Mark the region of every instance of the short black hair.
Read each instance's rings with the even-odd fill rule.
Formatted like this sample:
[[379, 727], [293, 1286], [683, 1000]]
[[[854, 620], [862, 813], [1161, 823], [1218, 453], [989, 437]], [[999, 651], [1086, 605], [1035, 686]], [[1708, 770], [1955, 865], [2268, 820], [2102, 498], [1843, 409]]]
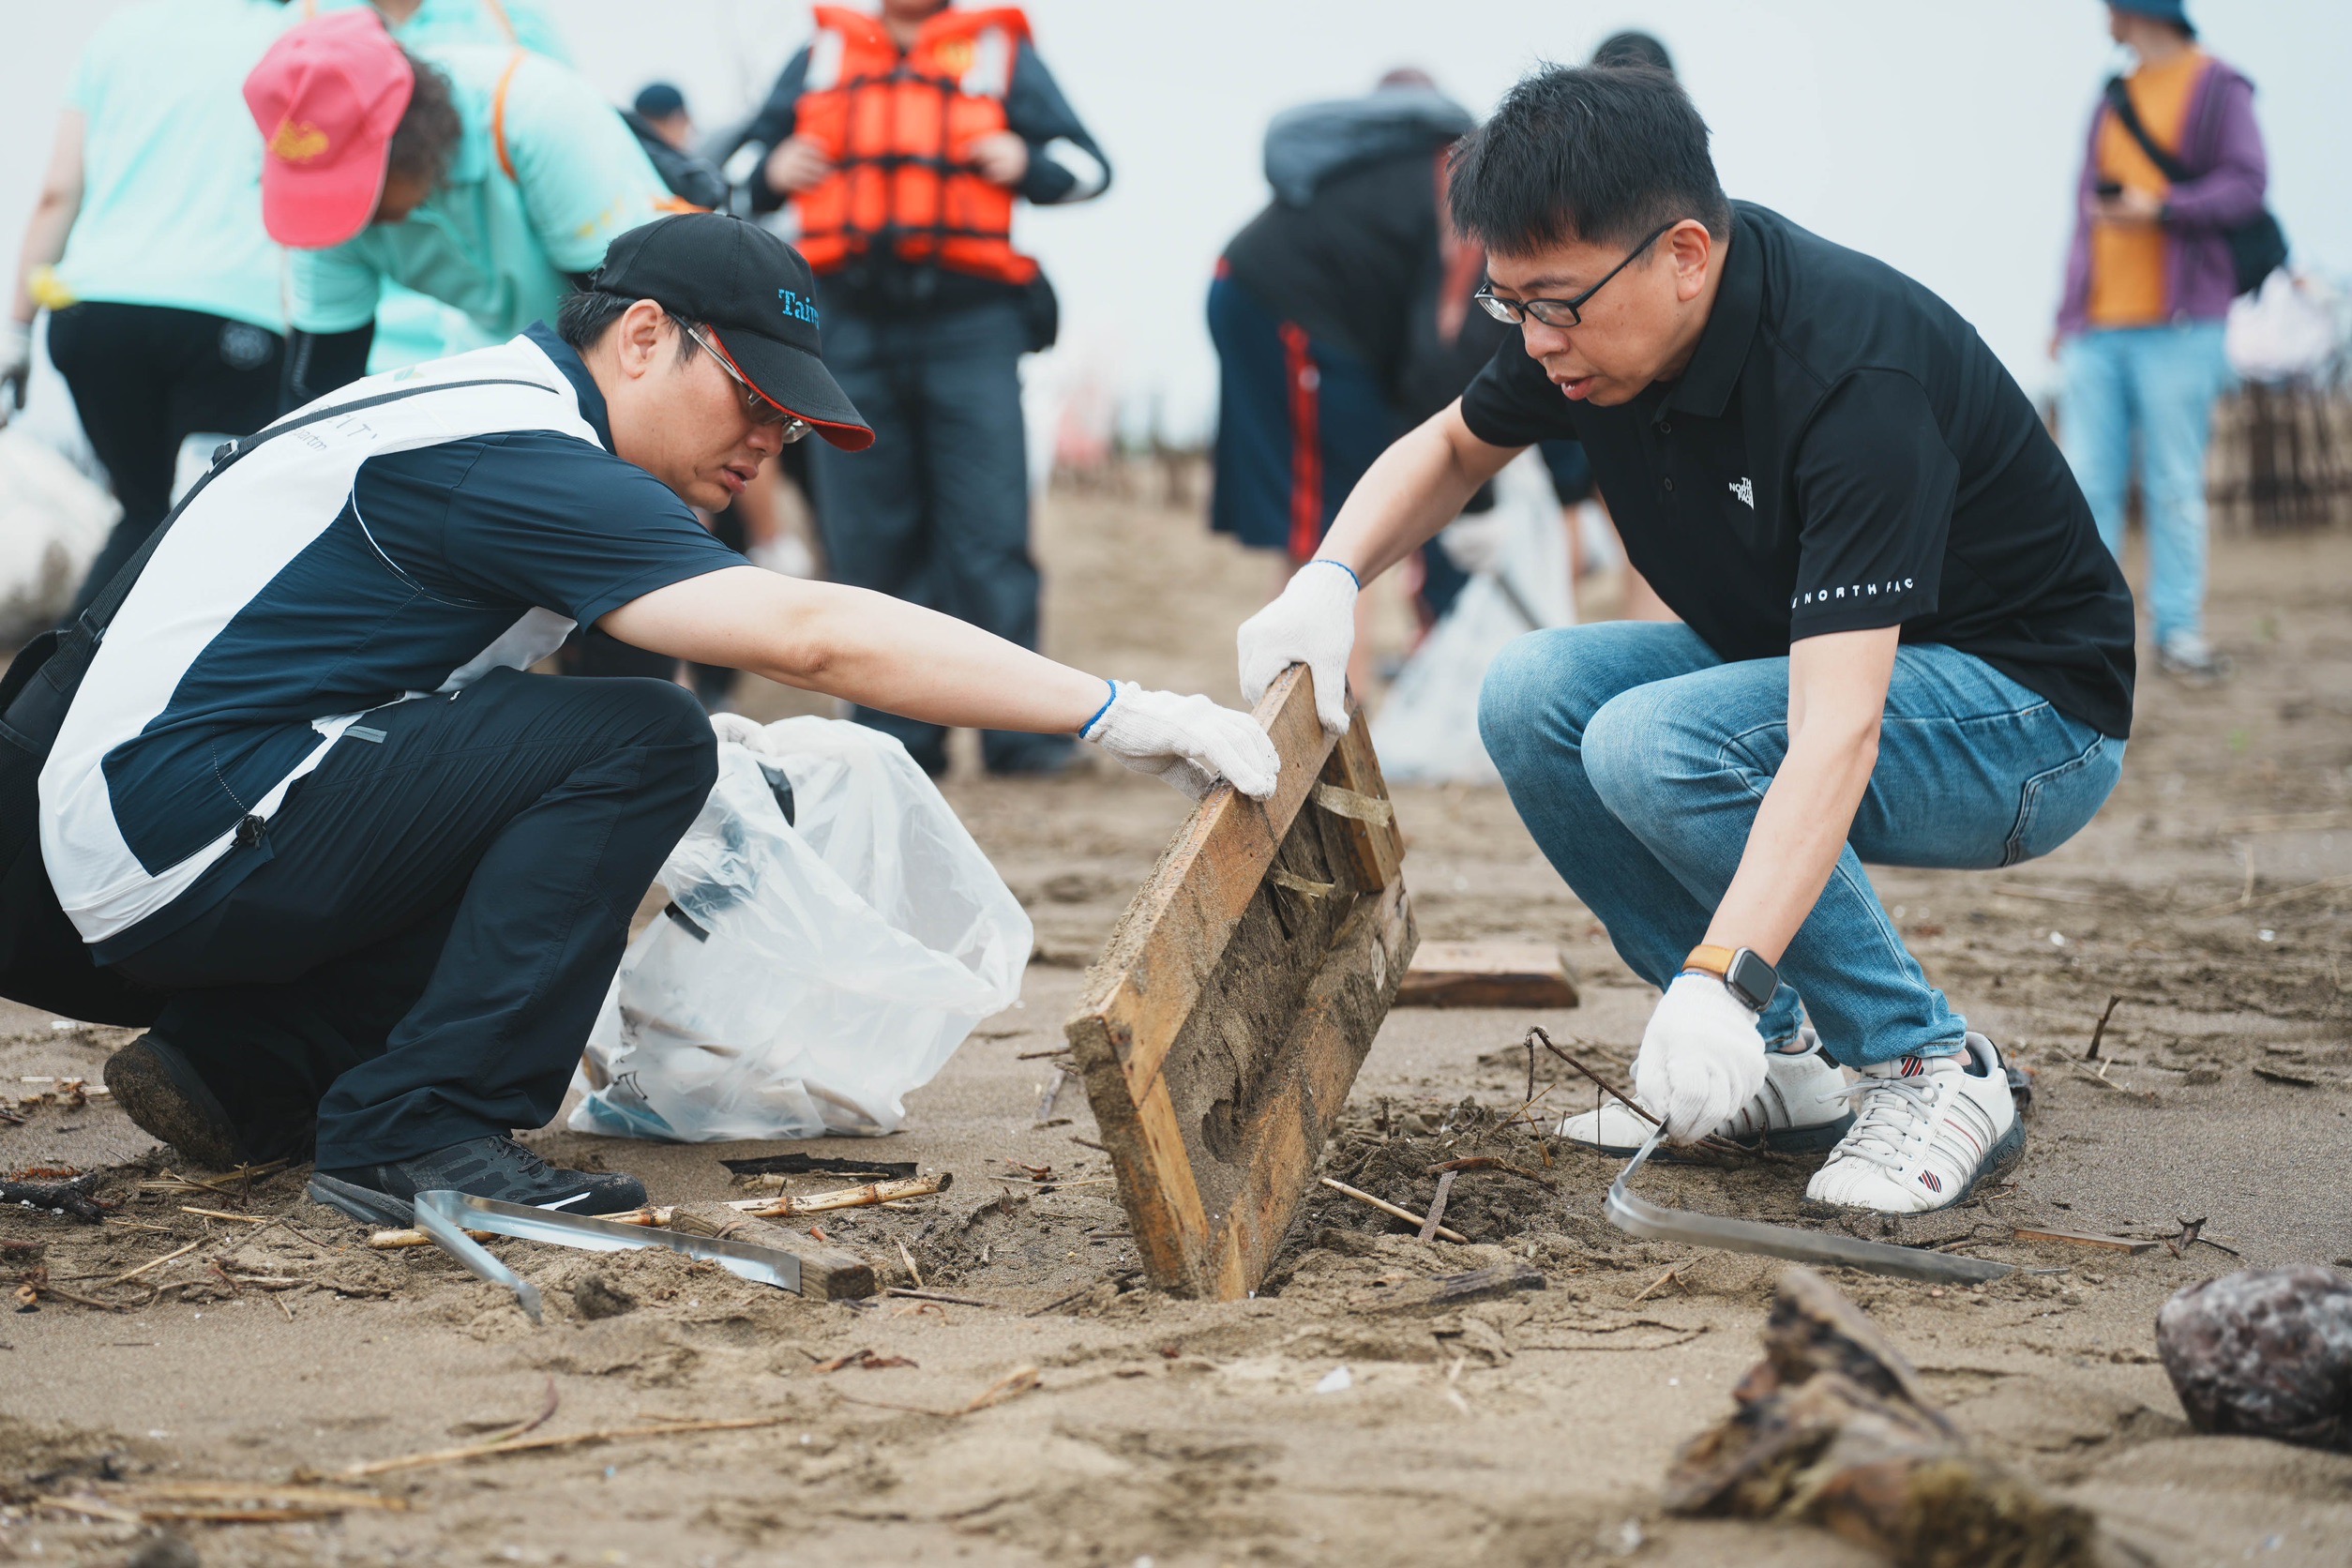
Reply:
[[1623, 30], [1609, 36], [1595, 48], [1590, 65], [1599, 68], [1638, 68], [1655, 69], [1671, 76], [1675, 73], [1671, 56], [1661, 40], [1651, 34], [1638, 30]]
[[1486, 122], [1457, 144], [1452, 156], [1449, 199], [1455, 227], [1493, 251], [1520, 255], [1567, 241], [1632, 244], [1663, 224], [1695, 218], [1719, 239], [1728, 236], [1731, 212], [1710, 155], [1708, 128], [1676, 80], [1651, 68], [1547, 66], [1516, 83]]
[[[583, 352], [598, 341], [641, 296], [588, 288], [566, 294], [559, 303], [556, 324], [557, 336], [577, 352]], [[665, 314], [681, 326], [677, 342], [677, 355], [683, 362], [697, 351], [686, 328], [702, 329], [707, 324], [691, 322], [664, 307]]]
[[448, 80], [437, 68], [403, 50], [415, 77], [409, 102], [395, 129], [387, 149], [387, 175], [419, 181], [430, 190], [441, 183], [454, 158], [462, 136], [462, 126]]

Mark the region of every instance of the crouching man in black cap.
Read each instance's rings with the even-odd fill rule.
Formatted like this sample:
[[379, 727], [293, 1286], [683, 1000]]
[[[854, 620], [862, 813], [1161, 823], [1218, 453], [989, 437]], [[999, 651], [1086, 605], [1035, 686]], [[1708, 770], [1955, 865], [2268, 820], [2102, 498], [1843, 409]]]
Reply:
[[632, 911], [716, 778], [714, 731], [691, 694], [666, 682], [526, 676], [579, 624], [678, 658], [722, 664], [938, 724], [1078, 734], [1198, 795], [1219, 776], [1258, 796], [1272, 792], [1278, 756], [1247, 715], [1078, 672], [943, 615], [862, 591], [757, 570], [702, 529], [689, 506], [721, 507], [781, 448], [811, 430], [852, 451], [873, 435], [822, 364], [809, 271], [796, 252], [761, 229], [720, 215], [671, 217], [625, 235], [559, 319], [502, 345], [351, 385], [252, 440], [188, 503], [121, 603], [40, 776], [41, 852], [61, 902], [98, 961], [168, 998], [153, 1030], [110, 1061], [106, 1082], [135, 1123], [204, 1164], [317, 1153], [312, 1197], [371, 1223], [407, 1223], [415, 1193], [437, 1187], [591, 1214], [638, 1207], [645, 1191], [633, 1177], [551, 1169], [506, 1135], [550, 1120], [621, 956]]

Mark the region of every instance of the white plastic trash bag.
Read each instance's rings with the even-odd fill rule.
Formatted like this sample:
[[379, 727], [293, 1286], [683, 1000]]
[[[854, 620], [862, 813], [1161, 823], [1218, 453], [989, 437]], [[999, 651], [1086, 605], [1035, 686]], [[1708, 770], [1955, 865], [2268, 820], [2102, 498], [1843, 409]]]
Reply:
[[1488, 667], [1504, 646], [1526, 632], [1575, 624], [1565, 523], [1541, 457], [1529, 450], [1496, 476], [1496, 505], [1481, 524], [1493, 535], [1492, 564], [1473, 576], [1399, 672], [1371, 726], [1383, 775], [1391, 783], [1500, 782], [1500, 776], [1482, 745], [1477, 727], [1479, 691]]
[[12, 648], [56, 624], [66, 611], [120, 514], [119, 504], [65, 457], [23, 429], [0, 429], [0, 647]]
[[[660, 880], [672, 903], [629, 947], [590, 1040], [578, 1079], [586, 1093], [567, 1123], [577, 1132], [693, 1141], [894, 1133], [905, 1123], [904, 1094], [932, 1078], [979, 1020], [1014, 1003], [1033, 944], [1032, 922], [932, 783], [895, 738], [847, 721], [798, 716], [766, 727], [752, 748], [721, 742], [718, 779], [701, 815], [665, 864]], [[787, 781], [794, 811], [788, 824], [775, 780]]]

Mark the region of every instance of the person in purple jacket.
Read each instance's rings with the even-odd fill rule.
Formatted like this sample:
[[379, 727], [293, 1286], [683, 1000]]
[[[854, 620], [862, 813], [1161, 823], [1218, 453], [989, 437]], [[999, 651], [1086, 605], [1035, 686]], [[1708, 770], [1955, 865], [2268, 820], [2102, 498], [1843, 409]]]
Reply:
[[2123, 83], [2143, 128], [2192, 174], [2182, 182], [2169, 181], [2104, 98], [2093, 115], [2078, 188], [2078, 211], [2058, 324], [2062, 445], [2107, 545], [2120, 553], [2135, 435], [2150, 557], [2148, 592], [2159, 668], [2198, 685], [2227, 672], [2204, 634], [2207, 518], [2204, 476], [2212, 405], [2231, 376], [2224, 350], [2224, 317], [2239, 286], [2225, 234], [2263, 211], [2267, 162], [2247, 78], [2198, 48], [2182, 0], [2111, 0], [2110, 33], [2136, 55], [2137, 68]]

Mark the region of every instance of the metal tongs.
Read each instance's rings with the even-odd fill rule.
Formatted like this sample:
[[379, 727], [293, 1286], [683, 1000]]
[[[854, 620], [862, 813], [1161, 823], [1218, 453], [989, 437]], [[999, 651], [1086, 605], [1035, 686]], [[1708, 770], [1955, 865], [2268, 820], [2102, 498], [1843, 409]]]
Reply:
[[535, 1323], [542, 1320], [541, 1294], [466, 1233], [480, 1231], [592, 1251], [612, 1251], [661, 1247], [716, 1263], [741, 1277], [796, 1292], [801, 1289], [801, 1259], [791, 1253], [760, 1245], [518, 1205], [444, 1189], [418, 1193], [414, 1202], [414, 1223], [476, 1276], [512, 1290], [525, 1314]]
[[1979, 1283], [1999, 1279], [2016, 1271], [2014, 1265], [1847, 1236], [1683, 1211], [1652, 1202], [1629, 1191], [1633, 1179], [1661, 1142], [1666, 1129], [1659, 1125], [1611, 1185], [1605, 1203], [1605, 1215], [1618, 1229], [1640, 1237], [1669, 1240], [1712, 1248], [1854, 1268], [1930, 1282]]

